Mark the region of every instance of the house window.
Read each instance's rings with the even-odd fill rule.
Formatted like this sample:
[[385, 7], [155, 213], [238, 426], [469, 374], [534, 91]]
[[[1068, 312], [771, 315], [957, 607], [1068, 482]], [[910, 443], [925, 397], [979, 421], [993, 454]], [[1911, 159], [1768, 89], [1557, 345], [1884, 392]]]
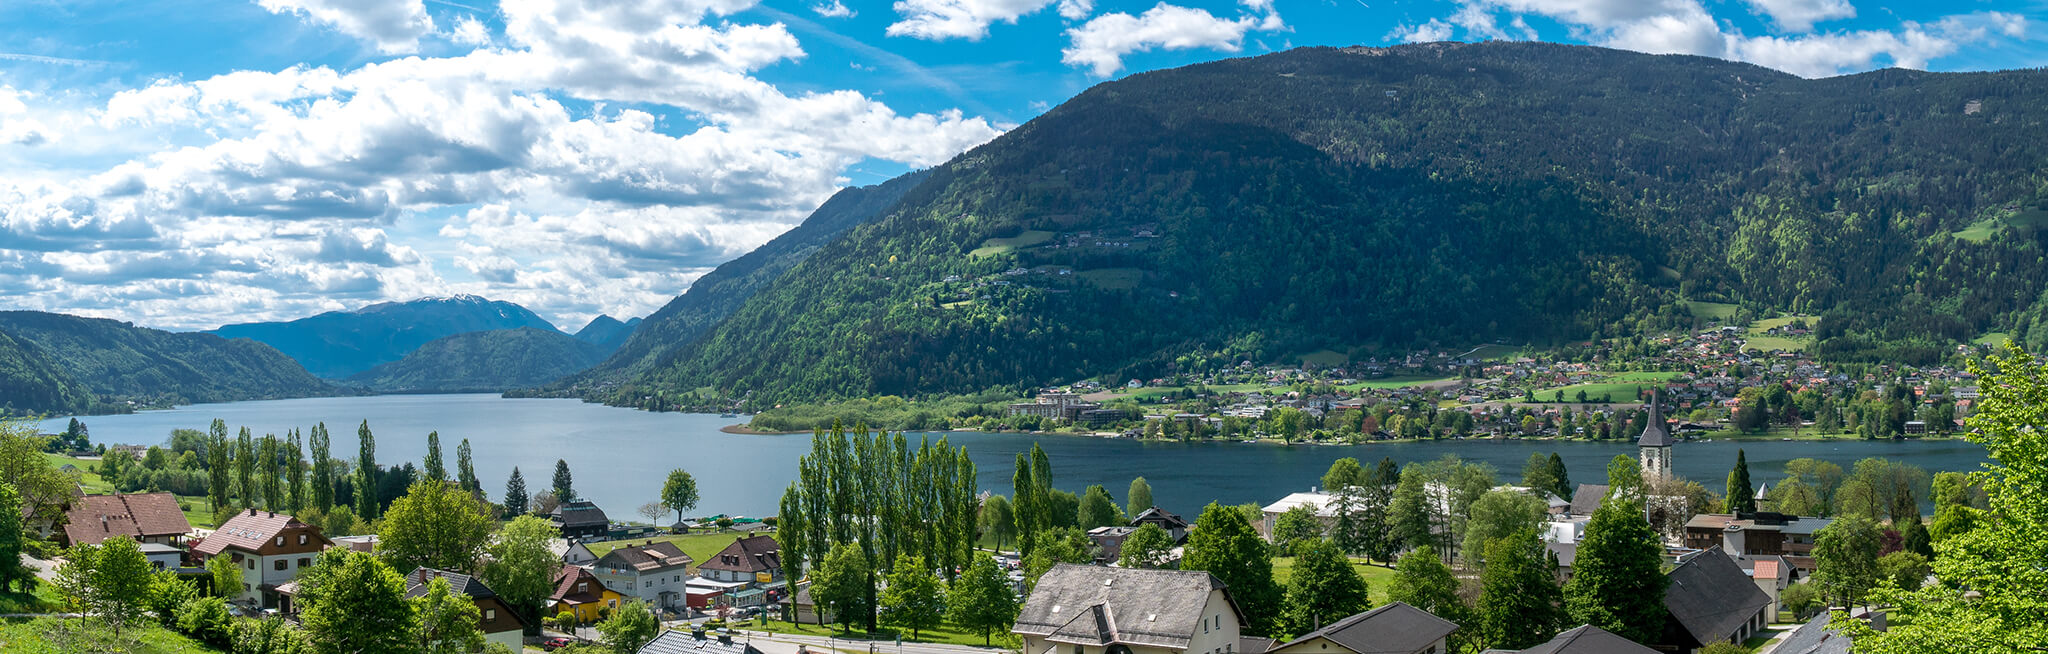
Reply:
[[253, 590], [251, 584], [244, 582], [245, 593]]
[[285, 543], [285, 538], [281, 535], [275, 538], [275, 544], [278, 546], [283, 546]]
[[587, 582], [578, 582], [577, 586], [577, 590], [578, 594], [587, 592]]
[[648, 581], [644, 582], [644, 587], [649, 588], [653, 585], [653, 581]]
[[288, 567], [288, 560], [284, 559], [279, 559], [274, 562], [274, 569], [277, 571], [285, 571]]
[[303, 545], [307, 544], [308, 537], [304, 534], [300, 534], [298, 537], [298, 544]]
[[245, 561], [247, 570], [256, 570], [256, 560], [252, 558]]
[[311, 559], [307, 557], [300, 557], [298, 561], [297, 565], [301, 568], [307, 567], [311, 565]]
[[485, 621], [495, 621], [495, 609], [493, 608], [491, 609], [486, 609], [484, 615]]

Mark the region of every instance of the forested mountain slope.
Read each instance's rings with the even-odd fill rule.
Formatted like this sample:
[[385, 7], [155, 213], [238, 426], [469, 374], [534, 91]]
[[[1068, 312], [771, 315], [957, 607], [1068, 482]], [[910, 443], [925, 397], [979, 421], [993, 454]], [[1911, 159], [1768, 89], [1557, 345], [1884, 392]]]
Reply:
[[0, 331], [0, 416], [51, 414], [56, 415], [86, 413], [92, 410], [94, 402], [90, 393], [31, 345], [26, 345]]
[[589, 367], [604, 357], [602, 347], [556, 331], [524, 327], [515, 329], [471, 332], [441, 338], [424, 344], [398, 361], [383, 364], [350, 377], [347, 381], [380, 392], [489, 392], [543, 384]]
[[374, 304], [352, 311], [332, 311], [292, 321], [225, 325], [212, 332], [227, 338], [248, 338], [267, 343], [300, 362], [308, 370], [321, 377], [339, 379], [378, 365], [400, 359], [426, 342], [447, 336], [469, 332], [526, 327], [555, 330], [554, 326], [527, 309], [516, 304], [467, 295]]
[[621, 321], [608, 315], [600, 315], [574, 334], [576, 340], [593, 345], [600, 351], [607, 354], [616, 350], [642, 322], [641, 318], [633, 318], [627, 321]]
[[1498, 340], [1552, 342], [1692, 324], [1683, 300], [1736, 302], [1753, 309], [1825, 313], [1818, 347], [1825, 357], [1917, 361], [1939, 356], [1954, 341], [1997, 327], [2026, 334], [2041, 309], [2043, 165], [2048, 157], [2048, 72], [1947, 74], [1889, 70], [1812, 81], [1737, 62], [1538, 43], [1486, 43], [1299, 50], [1141, 74], [1101, 85], [937, 169], [881, 218], [852, 229], [764, 287], [727, 319], [657, 364], [629, 391], [677, 393], [706, 386], [764, 402], [879, 394], [919, 395], [1100, 377], [1145, 376], [1245, 359], [1275, 360], [1318, 349], [1468, 345]]
[[211, 334], [165, 332], [111, 320], [29, 311], [0, 311], [0, 331], [20, 345], [30, 346], [55, 368], [104, 401], [118, 402], [132, 400], [153, 404], [177, 404], [334, 395], [338, 390], [310, 374], [295, 361], [267, 345], [246, 339], [225, 339]]
[[835, 194], [796, 227], [743, 256], [727, 262], [696, 280], [685, 292], [645, 319], [619, 349], [595, 368], [556, 385], [587, 395], [595, 395], [597, 385], [624, 380], [656, 367], [661, 360], [725, 318], [761, 288], [852, 227], [871, 221], [929, 175], [921, 170], [869, 187], [849, 187]]

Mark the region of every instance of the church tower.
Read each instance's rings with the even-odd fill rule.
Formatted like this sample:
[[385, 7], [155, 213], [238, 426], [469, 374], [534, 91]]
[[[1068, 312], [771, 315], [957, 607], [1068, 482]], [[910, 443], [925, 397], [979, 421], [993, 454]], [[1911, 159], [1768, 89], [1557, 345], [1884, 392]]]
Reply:
[[1668, 425], [1663, 415], [1659, 393], [1654, 389], [1649, 403], [1647, 424], [1638, 442], [1643, 479], [1646, 483], [1671, 480], [1671, 448], [1673, 441]]

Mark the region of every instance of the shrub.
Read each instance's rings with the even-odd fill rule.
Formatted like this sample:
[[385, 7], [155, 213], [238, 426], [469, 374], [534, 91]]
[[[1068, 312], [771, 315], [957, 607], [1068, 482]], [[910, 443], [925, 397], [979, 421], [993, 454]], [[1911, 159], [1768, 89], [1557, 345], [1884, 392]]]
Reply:
[[220, 649], [226, 649], [233, 639], [234, 631], [225, 601], [217, 597], [205, 597], [188, 600], [177, 610], [179, 631], [210, 646]]

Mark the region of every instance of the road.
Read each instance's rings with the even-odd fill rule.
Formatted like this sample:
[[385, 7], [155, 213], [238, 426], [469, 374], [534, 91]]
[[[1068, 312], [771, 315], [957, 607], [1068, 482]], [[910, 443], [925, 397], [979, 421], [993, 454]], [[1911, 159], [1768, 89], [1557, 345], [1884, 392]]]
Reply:
[[767, 654], [798, 654], [800, 647], [819, 654], [834, 650], [847, 654], [972, 654], [999, 654], [1009, 651], [1002, 648], [988, 648], [972, 646], [930, 643], [903, 643], [899, 645], [892, 641], [875, 641], [836, 639], [825, 637], [740, 631], [740, 637]]

